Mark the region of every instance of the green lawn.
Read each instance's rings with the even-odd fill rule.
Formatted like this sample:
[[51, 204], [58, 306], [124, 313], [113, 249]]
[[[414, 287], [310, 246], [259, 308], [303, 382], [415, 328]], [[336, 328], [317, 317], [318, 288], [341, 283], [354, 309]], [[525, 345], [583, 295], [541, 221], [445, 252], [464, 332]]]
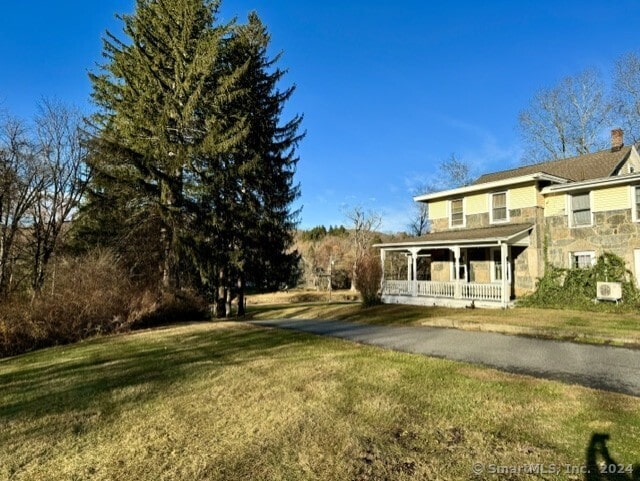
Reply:
[[267, 304], [251, 305], [249, 311], [251, 316], [256, 319], [283, 318], [316, 319], [336, 319], [378, 324], [418, 325], [487, 331], [590, 343], [636, 346], [640, 346], [640, 313], [620, 312], [595, 312], [529, 308], [493, 309], [455, 309], [439, 307], [426, 307], [402, 305], [380, 305], [365, 309], [355, 302], [335, 302], [283, 303], [277, 304]]
[[[640, 398], [507, 374], [470, 365], [383, 350], [333, 339], [230, 323], [204, 323], [102, 338], [74, 345], [48, 349], [0, 361], [0, 480], [320, 480], [533, 479], [529, 474], [493, 475], [472, 473], [473, 462], [506, 466], [583, 464], [592, 434], [608, 433], [611, 456], [625, 466], [640, 459]], [[562, 472], [541, 479], [585, 479]]]

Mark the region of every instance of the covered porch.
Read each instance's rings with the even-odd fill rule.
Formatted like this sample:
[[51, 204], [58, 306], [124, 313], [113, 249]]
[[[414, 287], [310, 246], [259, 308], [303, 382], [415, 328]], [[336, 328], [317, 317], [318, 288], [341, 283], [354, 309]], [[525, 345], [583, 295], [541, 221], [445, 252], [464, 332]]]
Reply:
[[[530, 236], [533, 226], [529, 224], [507, 224], [490, 228], [468, 229], [433, 233], [404, 242], [379, 244], [383, 269], [382, 290], [382, 302], [389, 303], [459, 307], [478, 307], [501, 308], [510, 306], [514, 299], [514, 258], [522, 254], [530, 244]], [[406, 268], [400, 265], [399, 260], [406, 263]]]

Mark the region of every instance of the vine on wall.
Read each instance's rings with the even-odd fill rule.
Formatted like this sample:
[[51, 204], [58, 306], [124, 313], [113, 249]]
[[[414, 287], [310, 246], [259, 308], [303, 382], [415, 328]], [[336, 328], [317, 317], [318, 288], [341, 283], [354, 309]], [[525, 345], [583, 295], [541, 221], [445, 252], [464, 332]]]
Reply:
[[626, 267], [624, 260], [615, 254], [604, 252], [597, 260], [596, 264], [589, 268], [576, 268], [566, 269], [555, 267], [547, 261], [544, 276], [539, 280], [536, 291], [532, 294], [521, 299], [519, 305], [527, 307], [565, 308], [582, 309], [611, 309], [611, 304], [596, 301], [597, 295], [596, 288], [598, 282], [620, 282], [622, 286], [622, 302], [615, 308], [623, 310], [640, 309], [640, 292], [636, 286], [632, 274]]

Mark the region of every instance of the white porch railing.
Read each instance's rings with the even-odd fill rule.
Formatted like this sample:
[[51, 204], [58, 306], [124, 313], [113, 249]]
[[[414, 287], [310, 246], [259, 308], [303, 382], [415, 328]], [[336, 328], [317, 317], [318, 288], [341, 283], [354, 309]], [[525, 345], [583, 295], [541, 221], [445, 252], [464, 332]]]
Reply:
[[383, 293], [386, 295], [412, 295], [413, 293], [411, 286], [412, 282], [405, 280], [386, 280], [384, 283]]
[[461, 297], [464, 299], [483, 300], [492, 301], [502, 301], [502, 284], [489, 284], [467, 283], [461, 283]]
[[[416, 285], [416, 296], [454, 298], [469, 300], [495, 301], [500, 302], [502, 299], [502, 284], [484, 284], [459, 282], [459, 291], [456, 290], [457, 282], [420, 281], [415, 281]], [[405, 280], [384, 280], [383, 295], [395, 295], [414, 296], [414, 282]]]
[[448, 297], [453, 298], [455, 295], [455, 283], [453, 282], [418, 281], [417, 281], [417, 292], [419, 296], [438, 297]]

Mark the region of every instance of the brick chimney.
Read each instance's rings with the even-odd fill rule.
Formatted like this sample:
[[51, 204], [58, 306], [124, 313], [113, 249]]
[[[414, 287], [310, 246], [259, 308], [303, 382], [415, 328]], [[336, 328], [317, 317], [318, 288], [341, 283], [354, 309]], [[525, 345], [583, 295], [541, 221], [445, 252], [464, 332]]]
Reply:
[[611, 130], [611, 152], [615, 152], [621, 150], [624, 144], [623, 141], [623, 129], [618, 128]]

